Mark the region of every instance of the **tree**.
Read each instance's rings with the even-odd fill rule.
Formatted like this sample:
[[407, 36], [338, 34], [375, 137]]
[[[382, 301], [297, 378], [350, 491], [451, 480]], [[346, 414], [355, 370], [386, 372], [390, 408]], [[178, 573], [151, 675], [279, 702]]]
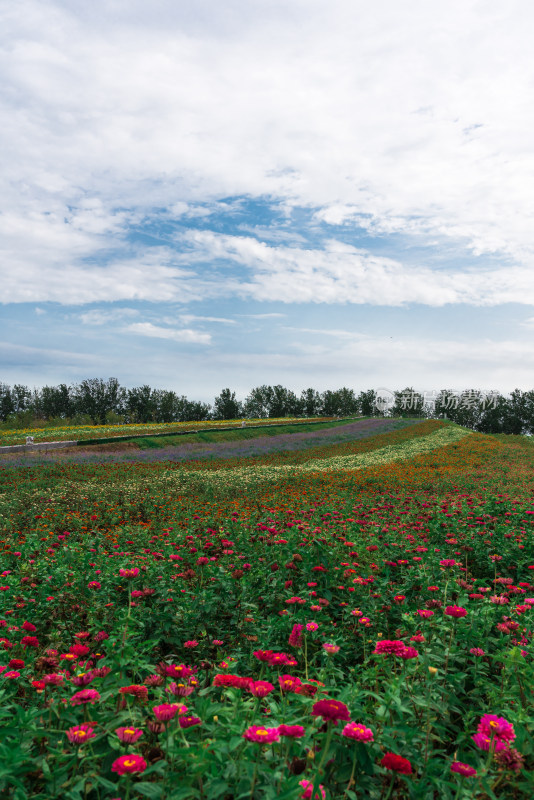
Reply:
[[381, 416], [382, 414], [376, 404], [377, 402], [377, 394], [375, 390], [368, 390], [366, 391], [361, 391], [358, 396], [357, 401], [357, 406], [359, 411], [362, 415], [367, 417], [372, 416]]
[[213, 414], [214, 419], [223, 420], [231, 420], [239, 418], [242, 414], [242, 406], [241, 402], [237, 401], [235, 395], [229, 388], [224, 388], [214, 401]]
[[249, 418], [268, 418], [272, 397], [272, 387], [265, 385], [259, 387], [253, 388], [245, 400], [244, 407], [244, 413]]
[[5, 422], [9, 416], [15, 412], [15, 407], [12, 394], [11, 387], [5, 383], [0, 383], [0, 419]]
[[135, 422], [144, 423], [153, 421], [157, 406], [156, 397], [151, 387], [147, 385], [127, 390], [126, 409], [128, 418]]
[[320, 416], [321, 410], [321, 396], [318, 391], [312, 388], [305, 389], [307, 390], [302, 390], [300, 398], [300, 404], [303, 414], [308, 417]]
[[395, 399], [391, 412], [392, 416], [420, 417], [423, 415], [424, 401], [423, 395], [414, 391], [410, 386], [402, 391], [394, 393]]
[[119, 413], [124, 400], [124, 392], [121, 388], [116, 378], [110, 378], [106, 381], [96, 378], [83, 380], [78, 386], [73, 388], [74, 405], [76, 413], [89, 415], [94, 424], [105, 424], [107, 411], [113, 411]]

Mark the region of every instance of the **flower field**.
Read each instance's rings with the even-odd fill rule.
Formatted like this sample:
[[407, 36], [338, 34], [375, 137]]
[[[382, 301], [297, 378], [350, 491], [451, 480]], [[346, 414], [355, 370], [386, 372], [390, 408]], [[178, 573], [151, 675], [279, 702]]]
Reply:
[[397, 800], [525, 799], [534, 797], [534, 545], [534, 449], [521, 437], [485, 437], [444, 422], [425, 421], [355, 439], [247, 456], [191, 461], [58, 463], [0, 469], [0, 796], [11, 799], [126, 800], [217, 800], [299, 798]]
[[[201, 430], [214, 430], [218, 428], [241, 427], [242, 419], [237, 420], [223, 421], [218, 420], [195, 422], [154, 423], [110, 425], [89, 425], [40, 428], [0, 429], [0, 446], [24, 444], [27, 436], [33, 436], [35, 443], [58, 441], [78, 441], [157, 434], [170, 434]], [[247, 419], [247, 425], [268, 425], [293, 422], [299, 422], [296, 418], [285, 417], [280, 419]]]

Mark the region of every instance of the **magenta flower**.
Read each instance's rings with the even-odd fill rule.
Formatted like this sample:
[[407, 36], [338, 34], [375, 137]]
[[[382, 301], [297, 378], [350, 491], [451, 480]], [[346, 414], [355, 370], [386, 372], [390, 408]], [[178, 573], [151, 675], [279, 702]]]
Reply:
[[201, 724], [201, 719], [197, 717], [191, 716], [180, 716], [179, 720], [179, 724], [180, 728], [184, 729]]
[[452, 763], [450, 768], [452, 772], [454, 772], [464, 777], [472, 777], [477, 775], [477, 770], [469, 765], [458, 761]]
[[481, 719], [477, 729], [477, 733], [481, 733], [489, 737], [493, 737], [496, 741], [513, 742], [516, 736], [512, 722], [508, 722], [505, 718], [490, 714], [485, 714]]
[[445, 610], [445, 614], [450, 616], [454, 618], [461, 618], [467, 616], [467, 609], [454, 605], [452, 606], [447, 606]]
[[302, 646], [302, 633], [304, 626], [301, 624], [295, 624], [289, 637], [288, 643], [291, 646], [299, 648]]
[[477, 747], [485, 751], [493, 750], [497, 753], [502, 750], [508, 747], [508, 745], [497, 739], [493, 739], [484, 733], [479, 732], [471, 737]]
[[118, 570], [121, 577], [125, 577], [129, 579], [138, 576], [140, 571], [139, 568], [122, 568]]
[[[299, 796], [304, 800], [311, 800], [312, 798], [314, 781], [303, 779], [299, 783], [303, 790], [302, 794]], [[323, 785], [319, 784], [318, 788], [320, 792], [316, 792], [313, 796], [313, 800], [326, 800], [326, 793], [324, 789]]]
[[119, 775], [145, 772], [147, 764], [142, 756], [134, 754], [122, 756], [113, 762], [111, 770]]
[[115, 730], [115, 731], [120, 741], [124, 743], [131, 744], [137, 742], [139, 738], [143, 735], [143, 730], [132, 727], [121, 727]]
[[81, 744], [88, 739], [96, 737], [93, 728], [94, 728], [95, 723], [83, 723], [83, 724], [72, 727], [65, 731], [70, 743]]
[[243, 737], [249, 741], [268, 744], [274, 742], [279, 741], [280, 735], [278, 728], [269, 728], [262, 726], [251, 726], [244, 732]]
[[93, 689], [84, 689], [74, 694], [71, 698], [70, 701], [72, 705], [80, 705], [93, 704], [99, 700], [100, 700], [100, 696], [99, 692]]
[[187, 708], [185, 705], [164, 703], [153, 707], [153, 711], [155, 716], [158, 721], [165, 722], [173, 719], [177, 713], [182, 714], [187, 713]]
[[249, 692], [255, 696], [255, 697], [262, 698], [266, 696], [271, 693], [275, 689], [274, 685], [267, 681], [259, 680], [257, 681], [251, 681], [251, 682], [248, 688]]
[[297, 725], [288, 725], [282, 724], [278, 726], [278, 731], [280, 736], [292, 738], [300, 738], [305, 735], [305, 730], [303, 726]]
[[398, 640], [382, 640], [377, 642], [375, 648], [373, 652], [374, 654], [395, 655], [400, 655], [404, 651], [406, 646], [402, 641]]
[[322, 646], [326, 653], [330, 655], [337, 653], [340, 649], [341, 648], [337, 645], [332, 643], [324, 643]]
[[350, 722], [343, 728], [342, 733], [343, 736], [359, 741], [366, 742], [370, 742], [374, 740], [374, 735], [372, 730], [358, 723]]
[[339, 701], [330, 699], [325, 699], [317, 702], [313, 705], [311, 713], [314, 716], [320, 716], [327, 721], [331, 720], [334, 721], [340, 720], [350, 722], [350, 714], [349, 710], [345, 704]]

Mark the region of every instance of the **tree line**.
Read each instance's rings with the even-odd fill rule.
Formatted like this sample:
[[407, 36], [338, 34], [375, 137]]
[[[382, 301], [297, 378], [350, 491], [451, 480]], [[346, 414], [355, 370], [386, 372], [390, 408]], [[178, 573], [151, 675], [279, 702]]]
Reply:
[[300, 395], [280, 385], [254, 387], [244, 401], [237, 400], [234, 390], [224, 388], [211, 404], [191, 400], [170, 390], [154, 389], [147, 385], [127, 389], [121, 386], [116, 378], [92, 378], [73, 385], [62, 384], [31, 389], [21, 384], [11, 386], [0, 382], [0, 419], [6, 427], [33, 427], [43, 425], [144, 423], [152, 422], [161, 423], [248, 418], [304, 417], [391, 416], [449, 419], [463, 426], [485, 433], [534, 434], [534, 391], [515, 390], [507, 396], [495, 392], [488, 394], [475, 389], [459, 393], [444, 389], [429, 397], [410, 388], [388, 393], [384, 396], [374, 390], [356, 392], [348, 387], [320, 392], [312, 388], [302, 390]]

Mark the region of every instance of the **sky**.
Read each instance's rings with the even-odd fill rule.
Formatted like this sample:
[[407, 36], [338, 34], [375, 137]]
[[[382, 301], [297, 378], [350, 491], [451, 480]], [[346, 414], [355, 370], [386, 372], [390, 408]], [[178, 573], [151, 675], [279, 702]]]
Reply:
[[147, 384], [208, 402], [227, 386], [242, 400], [255, 385], [280, 384], [292, 389], [401, 389], [408, 386], [424, 392], [469, 389], [508, 391], [534, 388], [534, 60], [532, 56], [533, 4], [527, 0], [403, 0], [122, 0], [17, 0], [0, 8], [0, 382], [40, 386], [113, 376], [126, 388]]

